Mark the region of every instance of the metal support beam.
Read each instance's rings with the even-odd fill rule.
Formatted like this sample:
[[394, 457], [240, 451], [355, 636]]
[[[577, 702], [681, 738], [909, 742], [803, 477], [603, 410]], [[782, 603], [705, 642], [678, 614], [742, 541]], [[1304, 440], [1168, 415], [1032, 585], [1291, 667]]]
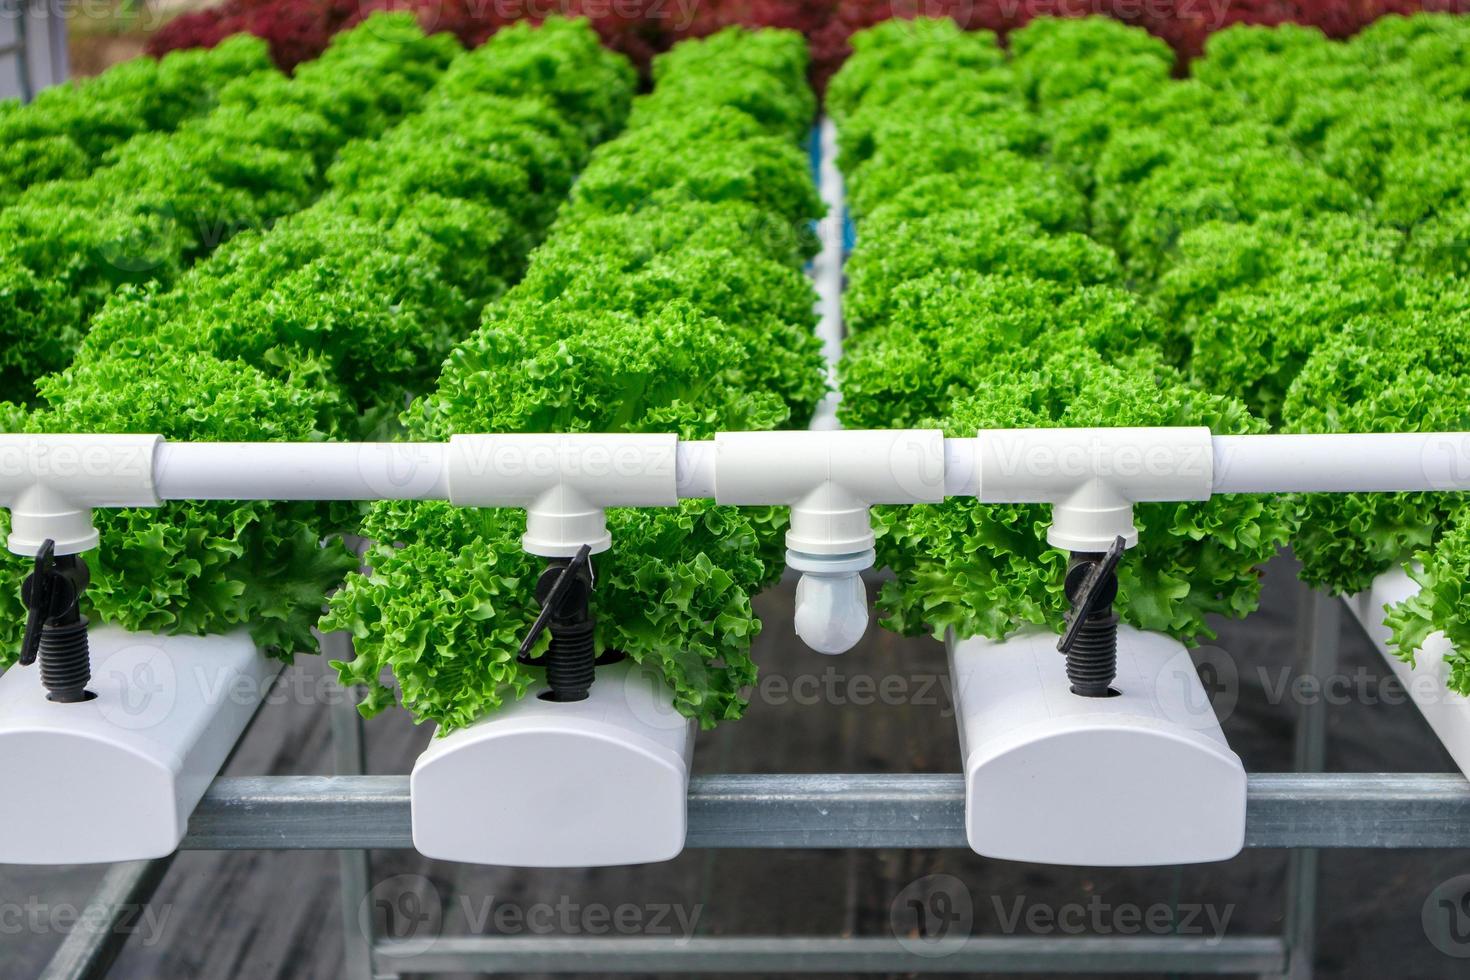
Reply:
[[[1289, 980], [1312, 980], [1315, 962], [1317, 905], [1320, 856], [1316, 849], [1302, 848], [1293, 851], [1288, 862], [1285, 919], [1288, 960], [1285, 976]], [[1303, 583], [1299, 586], [1300, 600], [1297, 621], [1297, 658], [1301, 674], [1312, 679], [1320, 689], [1338, 669], [1340, 648], [1341, 608], [1338, 601], [1320, 594]], [[1320, 773], [1325, 769], [1327, 728], [1327, 702], [1321, 697], [1306, 700], [1299, 706], [1295, 732], [1294, 761], [1297, 772]]]
[[406, 973], [578, 973], [645, 972], [657, 973], [734, 972], [773, 975], [791, 973], [1109, 973], [1133, 975], [1164, 972], [1228, 974], [1280, 972], [1285, 965], [1285, 944], [1277, 937], [1198, 939], [1191, 937], [1039, 937], [1009, 936], [970, 938], [942, 950], [916, 949], [895, 938], [716, 937], [664, 938], [462, 937], [380, 942], [376, 949], [379, 959]]
[[[689, 846], [703, 848], [866, 848], [899, 847], [964, 848], [963, 785], [960, 775], [744, 775], [696, 777], [691, 783], [689, 803]], [[1250, 777], [1246, 845], [1267, 848], [1470, 848], [1470, 783], [1460, 774], [1428, 774], [1258, 774]], [[285, 776], [218, 778], [193, 814], [184, 849], [403, 849], [412, 847], [407, 776], [316, 777]]]
[[130, 935], [140, 911], [151, 899], [173, 861], [171, 856], [158, 859], [117, 864], [109, 866], [87, 907], [105, 910], [103, 915], [82, 917], [77, 920], [40, 976], [41, 980], [94, 980], [105, 976]]
[[[343, 976], [355, 980], [371, 980], [375, 975], [373, 960], [373, 938], [364, 927], [362, 912], [369, 892], [371, 873], [370, 854], [365, 850], [348, 849], [340, 852], [338, 857], [344, 949]], [[364, 774], [366, 764], [362, 718], [356, 707], [361, 692], [334, 685], [335, 700], [329, 707], [333, 751], [334, 771], [339, 777], [356, 777]], [[323, 662], [350, 661], [354, 656], [350, 634], [341, 632], [317, 635]]]

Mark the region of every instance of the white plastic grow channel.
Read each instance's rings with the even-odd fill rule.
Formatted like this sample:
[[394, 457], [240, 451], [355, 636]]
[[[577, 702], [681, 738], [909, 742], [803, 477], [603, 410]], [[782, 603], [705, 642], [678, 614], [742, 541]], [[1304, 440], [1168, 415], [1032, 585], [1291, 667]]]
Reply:
[[1447, 688], [1449, 670], [1444, 658], [1453, 647], [1443, 633], [1437, 632], [1430, 635], [1416, 655], [1413, 667], [1396, 657], [1390, 647], [1388, 627], [1384, 623], [1386, 607], [1403, 601], [1418, 593], [1419, 587], [1403, 569], [1395, 569], [1379, 576], [1368, 590], [1345, 599], [1346, 604], [1377, 648], [1404, 689], [1461, 770], [1470, 777], [1470, 699]]
[[826, 213], [817, 226], [820, 250], [812, 265], [812, 278], [818, 297], [816, 306], [818, 317], [816, 332], [822, 344], [823, 357], [827, 365], [829, 392], [817, 406], [809, 427], [813, 430], [830, 431], [841, 427], [836, 415], [841, 398], [838, 382], [838, 367], [843, 355], [844, 339], [843, 295], [844, 283], [846, 204], [843, 176], [837, 165], [838, 133], [834, 122], [824, 117], [817, 130], [820, 143], [819, 184]]
[[659, 862], [676, 857], [683, 849], [686, 831], [686, 806], [695, 724], [674, 710], [672, 692], [650, 673], [630, 662], [601, 667], [585, 701], [553, 704], [539, 698], [544, 684], [479, 723], [434, 740], [412, 768], [410, 791], [414, 847], [425, 856], [438, 859], [522, 867], [587, 867]]
[[964, 767], [967, 839], [972, 849], [984, 856], [1021, 861], [1089, 866], [1135, 866], [1195, 863], [1229, 859], [1244, 847], [1247, 777], [1239, 757], [1230, 749], [1185, 646], [1169, 637], [1124, 626], [1119, 628], [1115, 697], [1080, 697], [1072, 693], [1053, 631], [1030, 627], [1000, 642], [979, 638], [947, 643]]
[[138, 635], [111, 626], [90, 631], [93, 700], [71, 704], [49, 702], [36, 669], [14, 667], [0, 677], [0, 822], [0, 864], [71, 864], [116, 862], [161, 857], [173, 852], [185, 835], [190, 815], [262, 700], [281, 664], [263, 657], [245, 633], [206, 637]]

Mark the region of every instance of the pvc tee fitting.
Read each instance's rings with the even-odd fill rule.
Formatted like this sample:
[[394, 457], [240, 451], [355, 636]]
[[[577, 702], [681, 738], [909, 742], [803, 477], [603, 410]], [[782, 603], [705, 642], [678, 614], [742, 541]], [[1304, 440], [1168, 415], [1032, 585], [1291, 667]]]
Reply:
[[673, 506], [677, 503], [676, 474], [677, 436], [673, 434], [512, 434], [508, 435], [462, 435], [451, 437], [448, 464], [448, 500], [459, 507], [519, 507], [527, 510], [527, 526], [521, 544], [528, 553], [550, 558], [572, 558], [585, 543], [595, 555], [611, 547], [605, 511], [609, 507]]
[[156, 435], [48, 435], [4, 434], [0, 436], [0, 505], [11, 512], [11, 531], [6, 547], [15, 554], [33, 558], [46, 540], [53, 540], [56, 556], [80, 554], [98, 545], [99, 535], [92, 521], [92, 508], [156, 507], [162, 505], [155, 486], [155, 452], [162, 439]]
[[[1212, 493], [1214, 452], [1211, 432], [1205, 427], [1163, 427], [1155, 428], [1083, 428], [983, 430], [974, 441], [970, 492], [985, 503], [1052, 503], [1054, 519], [1046, 537], [1052, 546], [1074, 552], [1104, 552], [1119, 535], [1130, 548], [1138, 542], [1131, 508], [1138, 502], [1208, 500]], [[951, 461], [966, 454], [963, 447], [951, 447]]]
[[874, 541], [868, 508], [875, 504], [936, 503], [944, 498], [944, 439], [940, 430], [851, 430], [824, 432], [763, 432], [719, 433], [715, 440], [714, 497], [720, 504], [759, 505], [783, 502], [791, 507], [787, 560], [789, 567], [803, 573], [797, 592], [796, 631], [810, 647], [832, 655], [850, 650], [867, 630], [868, 610], [860, 573], [874, 563]]

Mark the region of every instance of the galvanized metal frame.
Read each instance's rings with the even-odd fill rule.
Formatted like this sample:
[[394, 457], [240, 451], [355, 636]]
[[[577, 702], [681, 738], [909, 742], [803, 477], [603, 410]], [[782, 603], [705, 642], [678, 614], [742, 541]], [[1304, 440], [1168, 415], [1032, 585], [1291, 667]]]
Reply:
[[452, 937], [425, 943], [413, 940], [379, 942], [374, 949], [378, 963], [392, 975], [450, 972], [489, 974], [590, 973], [697, 973], [722, 972], [776, 975], [791, 973], [1094, 973], [1135, 975], [1147, 973], [1280, 974], [1287, 957], [1282, 939], [1275, 937], [1244, 937], [1215, 940], [1190, 937], [1157, 937], [1061, 938], [1010, 936], [970, 938], [937, 952], [912, 949], [896, 938], [855, 937], [741, 938], [707, 937], [674, 940], [637, 937], [606, 939]]
[[42, 980], [85, 980], [105, 975], [130, 935], [126, 928], [144, 904], [148, 903], [173, 862], [174, 855], [154, 860], [121, 863], [108, 867], [86, 907], [103, 910], [101, 915], [79, 918], [41, 973]]
[[[1319, 874], [1319, 854], [1315, 848], [1293, 850], [1288, 863], [1284, 930], [1287, 944], [1287, 968], [1284, 975], [1289, 980], [1308, 980], [1312, 977], [1316, 948], [1316, 920]], [[1301, 585], [1297, 621], [1297, 660], [1304, 675], [1320, 682], [1331, 676], [1337, 669], [1339, 661], [1341, 602]], [[1295, 769], [1302, 773], [1321, 773], [1325, 767], [1327, 708], [1325, 698], [1305, 699], [1298, 709], [1294, 749]]]
[[[966, 849], [963, 782], [960, 774], [926, 775], [759, 774], [695, 776], [690, 782], [688, 847], [692, 849], [863, 849], [900, 848]], [[1276, 849], [1309, 848], [1470, 848], [1470, 783], [1459, 774], [1269, 773], [1249, 776], [1246, 847]], [[195, 811], [181, 850], [231, 850], [412, 849], [408, 778], [404, 775], [232, 777], [216, 780]]]

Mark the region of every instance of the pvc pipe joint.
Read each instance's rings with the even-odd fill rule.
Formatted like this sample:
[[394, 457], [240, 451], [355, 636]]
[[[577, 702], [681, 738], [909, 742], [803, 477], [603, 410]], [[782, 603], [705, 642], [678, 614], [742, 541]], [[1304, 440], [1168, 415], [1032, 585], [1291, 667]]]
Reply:
[[986, 503], [1052, 503], [1054, 520], [1047, 534], [1050, 545], [1067, 551], [1104, 552], [1119, 535], [1130, 548], [1138, 543], [1132, 508], [1138, 502], [1208, 500], [1212, 493], [1214, 456], [1211, 432], [1205, 427], [1124, 428], [984, 429], [977, 436], [974, 453], [974, 496]]
[[56, 555], [80, 554], [98, 545], [99, 535], [92, 521], [92, 508], [156, 507], [162, 504], [155, 487], [155, 453], [162, 440], [159, 435], [58, 435], [0, 434], [0, 505], [11, 512], [11, 532], [6, 546], [14, 554], [34, 557], [47, 539], [54, 541]]
[[874, 504], [939, 503], [944, 497], [944, 442], [941, 430], [906, 429], [719, 433], [716, 437], [715, 498], [719, 503], [745, 506], [784, 503], [793, 508], [786, 546], [793, 551], [816, 556], [853, 555], [873, 548], [874, 538], [867, 511]]
[[786, 541], [788, 566], [803, 573], [797, 591], [796, 631], [817, 652], [836, 654], [852, 648], [865, 632], [869, 613], [859, 573], [873, 564], [875, 539], [868, 510], [875, 504], [938, 503], [945, 495], [944, 438], [939, 429], [719, 433], [715, 440], [714, 493], [717, 503], [746, 506], [785, 503], [792, 509]]
[[611, 548], [605, 510], [610, 507], [674, 506], [678, 500], [676, 472], [677, 436], [673, 434], [589, 434], [558, 434], [460, 435], [451, 437], [447, 467], [448, 500], [459, 507], [518, 507], [527, 510], [527, 529], [521, 541], [526, 552], [548, 558], [573, 557], [585, 543], [596, 554]]

